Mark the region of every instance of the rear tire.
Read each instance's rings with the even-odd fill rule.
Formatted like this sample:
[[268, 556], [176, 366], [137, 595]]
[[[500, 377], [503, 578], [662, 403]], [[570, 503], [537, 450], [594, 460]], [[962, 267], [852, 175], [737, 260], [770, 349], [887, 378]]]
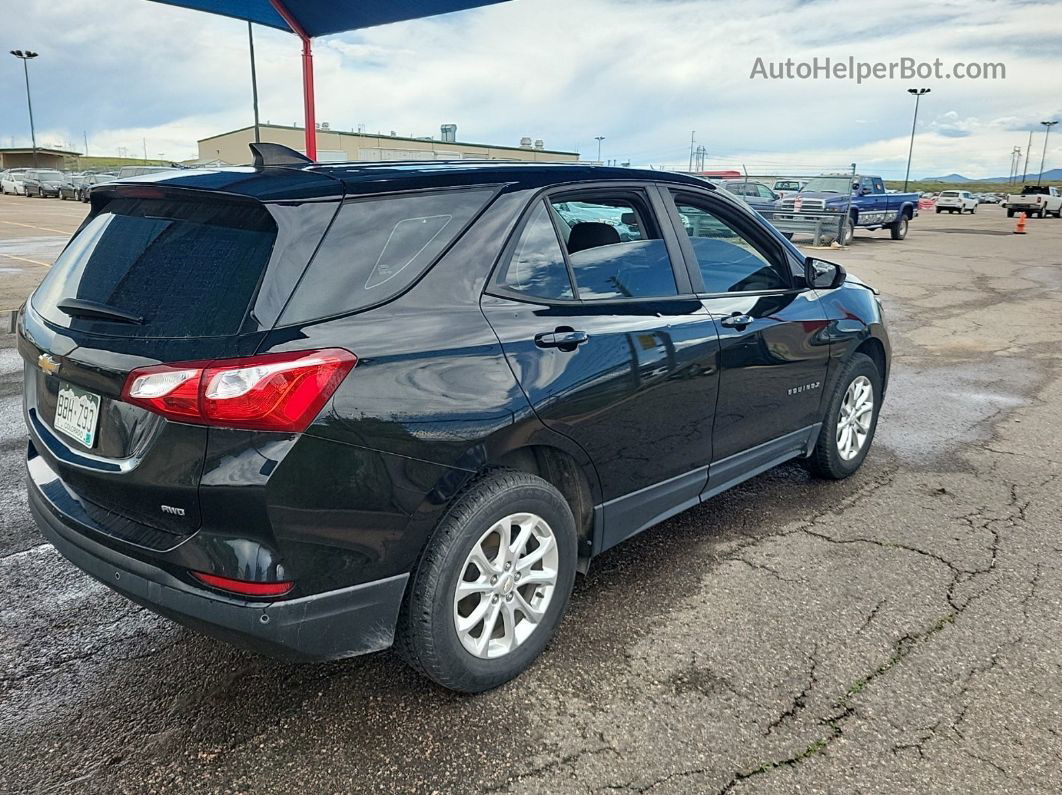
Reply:
[[906, 214], [902, 214], [894, 223], [890, 225], [890, 235], [892, 240], [902, 240], [905, 238], [908, 231], [909, 221]]
[[[396, 650], [409, 665], [445, 688], [472, 694], [495, 688], [515, 678], [533, 663], [552, 638], [565, 610], [573, 586], [577, 555], [577, 540], [573, 515], [562, 495], [544, 479], [521, 471], [498, 470], [477, 481], [444, 515], [426, 549], [411, 582], [396, 631]], [[512, 521], [516, 516], [538, 519], [524, 544], [511, 557], [510, 569], [503, 562], [501, 532], [507, 533], [515, 545], [520, 535]], [[556, 547], [555, 567], [543, 565], [542, 570], [521, 568], [527, 557], [537, 553], [540, 531], [548, 549], [550, 536]], [[556, 576], [547, 597], [546, 587], [512, 581], [517, 571], [536, 573], [536, 582], [552, 569]], [[459, 633], [458, 620], [472, 617], [480, 607], [486, 610], [480, 622]], [[545, 604], [538, 622], [519, 608], [521, 600], [530, 607]], [[493, 610], [494, 622], [481, 653], [474, 653], [469, 646], [483, 640]], [[477, 591], [459, 600], [456, 589], [461, 584], [477, 586]], [[506, 640], [511, 634], [518, 639], [513, 646]], [[482, 565], [472, 559], [479, 551]], [[498, 586], [487, 580], [493, 574]]]
[[[837, 480], [847, 478], [860, 468], [873, 442], [881, 401], [882, 375], [869, 357], [861, 353], [855, 353], [843, 367], [828, 401], [822, 426], [813, 453], [804, 461], [809, 470], [818, 477]], [[870, 402], [868, 411], [865, 402], [860, 402], [858, 397], [868, 384], [870, 389]], [[852, 443], [853, 436], [858, 445]]]
[[1012, 209], [1008, 209], [1007, 212], [1007, 217], [1009, 218], [1013, 218], [1016, 212]]

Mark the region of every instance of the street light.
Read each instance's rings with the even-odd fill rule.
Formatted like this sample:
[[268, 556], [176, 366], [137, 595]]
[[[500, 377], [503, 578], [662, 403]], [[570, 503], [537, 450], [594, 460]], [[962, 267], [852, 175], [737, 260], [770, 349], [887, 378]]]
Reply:
[[1037, 183], [1038, 185], [1042, 184], [1042, 176], [1046, 154], [1047, 144], [1050, 128], [1059, 122], [1055, 121], [1042, 121], [1041, 124], [1045, 126], [1045, 135], [1043, 151], [1039, 175]]
[[10, 53], [19, 59], [23, 60], [29, 113], [34, 168], [38, 168], [38, 159], [32, 110], [32, 105], [30, 95], [30, 88], [28, 74], [28, 60], [38, 57], [38, 53], [27, 50], [11, 50]]
[[598, 143], [597, 161], [600, 165], [601, 161], [601, 150], [602, 142], [605, 138], [605, 136], [596, 136], [595, 139]]
[[916, 100], [909, 151], [909, 154], [904, 186], [904, 192], [907, 192], [912, 157], [913, 153], [913, 147], [920, 97], [925, 94], [930, 93], [931, 89], [925, 88], [913, 89], [907, 89], [907, 92], [915, 96]]

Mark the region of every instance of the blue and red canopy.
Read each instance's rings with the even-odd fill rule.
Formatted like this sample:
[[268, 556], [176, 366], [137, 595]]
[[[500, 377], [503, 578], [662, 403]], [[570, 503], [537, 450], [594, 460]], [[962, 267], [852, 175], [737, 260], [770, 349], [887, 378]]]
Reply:
[[303, 41], [303, 78], [307, 156], [316, 160], [315, 124], [311, 39], [314, 37], [496, 4], [508, 0], [152, 0], [159, 2], [239, 19], [295, 33]]

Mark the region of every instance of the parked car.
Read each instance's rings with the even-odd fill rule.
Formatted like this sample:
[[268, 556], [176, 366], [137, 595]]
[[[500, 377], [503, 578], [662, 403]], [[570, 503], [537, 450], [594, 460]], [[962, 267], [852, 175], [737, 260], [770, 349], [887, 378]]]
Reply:
[[775, 181], [773, 187], [773, 191], [777, 194], [782, 197], [799, 192], [806, 184], [808, 180], [796, 180], [780, 179]]
[[567, 225], [569, 229], [580, 223], [605, 223], [614, 227], [619, 234], [621, 242], [628, 242], [632, 240], [641, 239], [641, 232], [637, 228], [635, 219], [630, 217], [630, 213], [622, 205], [611, 209], [599, 204], [588, 204], [581, 202], [563, 202], [555, 205], [555, 210], [561, 222]]
[[24, 174], [22, 179], [25, 196], [42, 198], [59, 196], [60, 188], [65, 178], [60, 171], [52, 169], [30, 169]]
[[882, 178], [877, 176], [842, 174], [827, 174], [811, 179], [799, 193], [784, 198], [775, 204], [772, 221], [777, 228], [789, 235], [802, 230], [809, 219], [814, 219], [819, 212], [823, 218], [835, 220], [838, 213], [846, 216], [844, 224], [833, 224], [840, 229], [840, 244], [847, 245], [853, 240], [855, 228], [875, 229], [889, 228], [893, 240], [903, 240], [906, 236], [910, 221], [919, 214], [919, 193], [887, 193]]
[[113, 174], [104, 173], [100, 174], [84, 174], [78, 189], [78, 199], [82, 202], [88, 203], [89, 199], [89, 194], [93, 186], [117, 180], [119, 178]]
[[935, 210], [938, 215], [945, 210], [951, 213], [959, 213], [968, 212], [972, 214], [976, 212], [978, 201], [971, 192], [959, 190], [943, 190], [937, 198]]
[[81, 174], [66, 175], [60, 186], [59, 194], [59, 198], [63, 200], [69, 198], [75, 201], [79, 196], [80, 185], [83, 180], [85, 175]]
[[173, 166], [124, 166], [119, 168], [118, 178], [123, 178], [161, 173], [177, 170]]
[[718, 184], [729, 192], [737, 196], [755, 210], [771, 210], [781, 197], [764, 183], [741, 179], [743, 180], [721, 180]]
[[1008, 217], [1012, 217], [1019, 212], [1024, 212], [1030, 217], [1035, 216], [1041, 218], [1052, 215], [1056, 217], [1062, 217], [1062, 194], [1057, 187], [1050, 186], [1028, 185], [1023, 187], [1021, 194], [1009, 195], [1005, 204]]
[[979, 204], [989, 204], [998, 203], [998, 199], [996, 195], [991, 193], [980, 193], [975, 195]]
[[[303, 165], [292, 150], [270, 166], [277, 145], [261, 145], [257, 168], [184, 172], [95, 187], [90, 215], [18, 315], [17, 345], [24, 360], [29, 506], [45, 537], [77, 566], [141, 605], [209, 633], [289, 659], [336, 659], [395, 646], [412, 666], [446, 687], [473, 693], [503, 684], [529, 666], [555, 634], [576, 575], [608, 548], [785, 460], [800, 459], [822, 478], [844, 479], [859, 468], [872, 443], [889, 373], [890, 344], [875, 292], [835, 264], [804, 256], [740, 200], [695, 178], [679, 174], [572, 164], [468, 163]], [[557, 224], [559, 204], [633, 214], [639, 238], [623, 243], [615, 225], [597, 221]]]
[[25, 191], [23, 182], [23, 178], [28, 169], [10, 169], [0, 173], [0, 191], [4, 194], [21, 195], [25, 195]]

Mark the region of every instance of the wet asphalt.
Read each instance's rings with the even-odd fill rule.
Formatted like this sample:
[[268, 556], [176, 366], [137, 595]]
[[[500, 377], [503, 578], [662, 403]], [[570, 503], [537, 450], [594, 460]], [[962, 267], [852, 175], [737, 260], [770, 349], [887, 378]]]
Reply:
[[415, 676], [388, 652], [335, 664], [292, 666], [233, 649], [135, 607], [62, 560], [40, 537], [27, 511], [22, 480], [21, 369], [9, 336], [0, 336], [0, 774], [2, 792], [394, 792], [398, 793], [989, 792], [1042, 792], [1062, 789], [1062, 422], [1062, 220], [1033, 220], [1021, 238], [998, 208], [983, 206], [975, 216], [921, 216], [904, 242], [862, 232], [849, 250], [824, 252], [879, 289], [893, 325], [894, 372], [873, 450], [861, 472], [841, 484], [813, 481], [795, 464], [775, 469], [604, 554], [577, 583], [568, 617], [547, 652], [529, 672], [509, 685], [476, 698], [450, 694]]

